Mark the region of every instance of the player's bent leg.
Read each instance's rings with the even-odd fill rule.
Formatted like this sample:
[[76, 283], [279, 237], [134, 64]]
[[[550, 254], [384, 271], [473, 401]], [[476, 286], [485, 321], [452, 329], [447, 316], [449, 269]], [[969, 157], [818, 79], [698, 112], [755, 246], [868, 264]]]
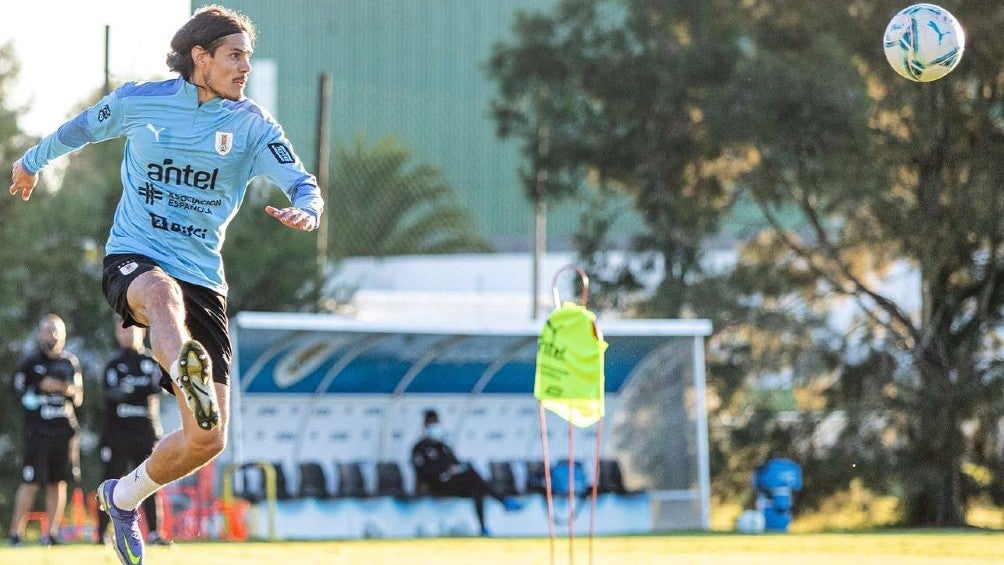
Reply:
[[[157, 443], [147, 463], [147, 470], [151, 478], [161, 484], [166, 484], [185, 476], [205, 465], [221, 453], [226, 445], [226, 425], [228, 420], [227, 401], [229, 397], [229, 388], [225, 385], [213, 383], [216, 396], [220, 401], [220, 426], [207, 431], [198, 425], [192, 412], [182, 407], [180, 411], [182, 427], [167, 435]], [[179, 404], [183, 404], [183, 394], [176, 382], [173, 385]]]
[[199, 428], [209, 431], [220, 424], [219, 402], [214, 392], [212, 377], [212, 362], [203, 344], [192, 338], [185, 325], [186, 316], [183, 291], [177, 282], [160, 269], [154, 269], [138, 275], [130, 284], [127, 291], [127, 298], [132, 316], [140, 323], [149, 326], [149, 336], [155, 359], [164, 367], [169, 368], [170, 376], [182, 393], [179, 397], [184, 399]]
[[156, 269], [142, 273], [130, 283], [127, 292], [128, 305], [134, 320], [149, 328], [148, 334], [154, 357], [162, 367], [170, 368], [176, 360], [183, 343], [191, 338], [185, 324], [185, 310], [183, 293], [178, 283], [160, 269]]

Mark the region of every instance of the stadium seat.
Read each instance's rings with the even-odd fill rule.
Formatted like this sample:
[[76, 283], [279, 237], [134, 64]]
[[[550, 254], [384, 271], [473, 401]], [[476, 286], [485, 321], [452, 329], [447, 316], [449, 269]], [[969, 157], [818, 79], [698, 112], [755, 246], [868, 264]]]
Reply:
[[326, 478], [320, 464], [316, 462], [300, 462], [299, 467], [300, 479], [298, 491], [298, 497], [307, 497], [321, 499], [325, 499], [329, 497], [329, 493]]
[[489, 482], [493, 489], [501, 496], [515, 496], [519, 494], [516, 484], [512, 466], [508, 461], [489, 461]]
[[599, 462], [599, 477], [597, 485], [597, 493], [604, 493], [624, 494], [627, 492], [624, 486], [622, 475], [618, 460], [613, 459], [601, 459]]
[[336, 466], [338, 477], [338, 484], [336, 492], [336, 496], [342, 498], [362, 498], [367, 497], [367, 493], [361, 465], [356, 462], [337, 462]]
[[[282, 500], [288, 500], [292, 497], [289, 491], [289, 488], [286, 482], [286, 473], [282, 470], [282, 461], [273, 461], [271, 464], [273, 469], [275, 469], [275, 498]], [[261, 477], [261, 469], [250, 469], [251, 473], [256, 473], [260, 477], [259, 482], [263, 494], [265, 489], [265, 482], [264, 477]]]
[[[243, 465], [242, 471], [243, 475], [243, 488], [236, 489], [234, 494], [252, 503], [257, 503], [265, 498], [265, 483], [262, 471], [255, 463], [248, 463]], [[276, 480], [277, 498], [283, 500], [291, 498], [286, 483], [285, 476], [281, 462], [271, 462], [276, 472]], [[180, 480], [178, 484], [184, 484]]]
[[408, 495], [404, 487], [404, 482], [401, 470], [397, 463], [393, 461], [381, 461], [376, 464], [376, 496], [408, 497]]
[[432, 490], [430, 486], [422, 480], [416, 476], [415, 489], [415, 496], [419, 497], [424, 496], [432, 496]]
[[544, 466], [543, 461], [537, 460], [533, 460], [526, 463], [527, 475], [526, 490], [527, 494], [542, 494], [546, 493]]

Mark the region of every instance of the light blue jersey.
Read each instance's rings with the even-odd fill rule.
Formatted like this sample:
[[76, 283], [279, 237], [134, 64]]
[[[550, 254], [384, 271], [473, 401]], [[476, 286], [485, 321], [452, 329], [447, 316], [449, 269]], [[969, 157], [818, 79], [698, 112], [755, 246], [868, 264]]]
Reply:
[[22, 167], [35, 174], [53, 159], [90, 143], [123, 136], [127, 138], [121, 172], [123, 190], [106, 247], [106, 254], [137, 253], [153, 258], [170, 275], [183, 281], [210, 288], [226, 296], [227, 288], [221, 255], [226, 227], [235, 216], [251, 179], [263, 175], [281, 188], [293, 205], [319, 218], [324, 206], [315, 178], [306, 172], [277, 122], [251, 100], [231, 101], [216, 98], [199, 106], [196, 87], [181, 78], [159, 82], [126, 83], [28, 150], [22, 158]]

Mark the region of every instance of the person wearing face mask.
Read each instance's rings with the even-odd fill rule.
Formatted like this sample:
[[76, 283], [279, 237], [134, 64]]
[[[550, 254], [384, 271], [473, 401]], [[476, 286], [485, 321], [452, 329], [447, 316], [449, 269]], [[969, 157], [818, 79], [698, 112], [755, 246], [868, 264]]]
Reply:
[[449, 445], [445, 441], [445, 433], [436, 411], [428, 408], [423, 415], [423, 432], [419, 440], [412, 449], [412, 462], [416, 475], [417, 482], [426, 486], [433, 495], [471, 498], [474, 504], [482, 536], [490, 535], [485, 519], [484, 504], [485, 498], [490, 497], [499, 501], [507, 511], [514, 511], [523, 508], [522, 502], [512, 497], [502, 497], [469, 464], [460, 462]]
[[45, 545], [55, 545], [59, 543], [58, 535], [65, 507], [67, 482], [72, 479], [79, 480], [79, 468], [75, 454], [75, 438], [78, 427], [75, 408], [81, 406], [83, 398], [82, 376], [77, 358], [64, 350], [67, 330], [62, 319], [51, 313], [39, 320], [36, 336], [38, 350], [22, 360], [14, 377], [14, 391], [24, 411], [22, 481], [15, 496], [9, 534], [9, 546], [21, 546], [25, 528], [25, 516], [33, 504], [40, 485], [45, 485], [45, 503], [49, 530], [42, 532], [41, 542]]
[[[148, 457], [163, 434], [160, 419], [160, 395], [165, 392], [159, 385], [162, 375], [161, 369], [144, 345], [145, 330], [136, 326], [123, 327], [121, 318], [116, 316], [114, 326], [115, 337], [119, 347], [106, 364], [103, 375], [104, 415], [100, 444], [100, 455], [103, 465], [103, 480], [120, 477]], [[170, 539], [161, 535], [158, 528], [163, 522], [163, 509], [157, 496], [149, 496], [141, 504], [148, 528], [147, 544], [171, 545]], [[106, 534], [111, 518], [106, 512], [99, 512], [96, 542], [102, 544], [107, 543]]]

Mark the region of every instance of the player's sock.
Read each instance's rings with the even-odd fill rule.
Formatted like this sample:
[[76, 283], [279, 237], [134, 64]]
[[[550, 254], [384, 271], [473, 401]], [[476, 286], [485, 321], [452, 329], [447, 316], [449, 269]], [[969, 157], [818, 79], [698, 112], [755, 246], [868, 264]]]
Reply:
[[132, 472], [121, 478], [115, 486], [113, 494], [113, 502], [115, 506], [123, 510], [134, 510], [139, 507], [143, 500], [150, 496], [163, 486], [152, 480], [147, 473], [147, 461], [145, 461]]

